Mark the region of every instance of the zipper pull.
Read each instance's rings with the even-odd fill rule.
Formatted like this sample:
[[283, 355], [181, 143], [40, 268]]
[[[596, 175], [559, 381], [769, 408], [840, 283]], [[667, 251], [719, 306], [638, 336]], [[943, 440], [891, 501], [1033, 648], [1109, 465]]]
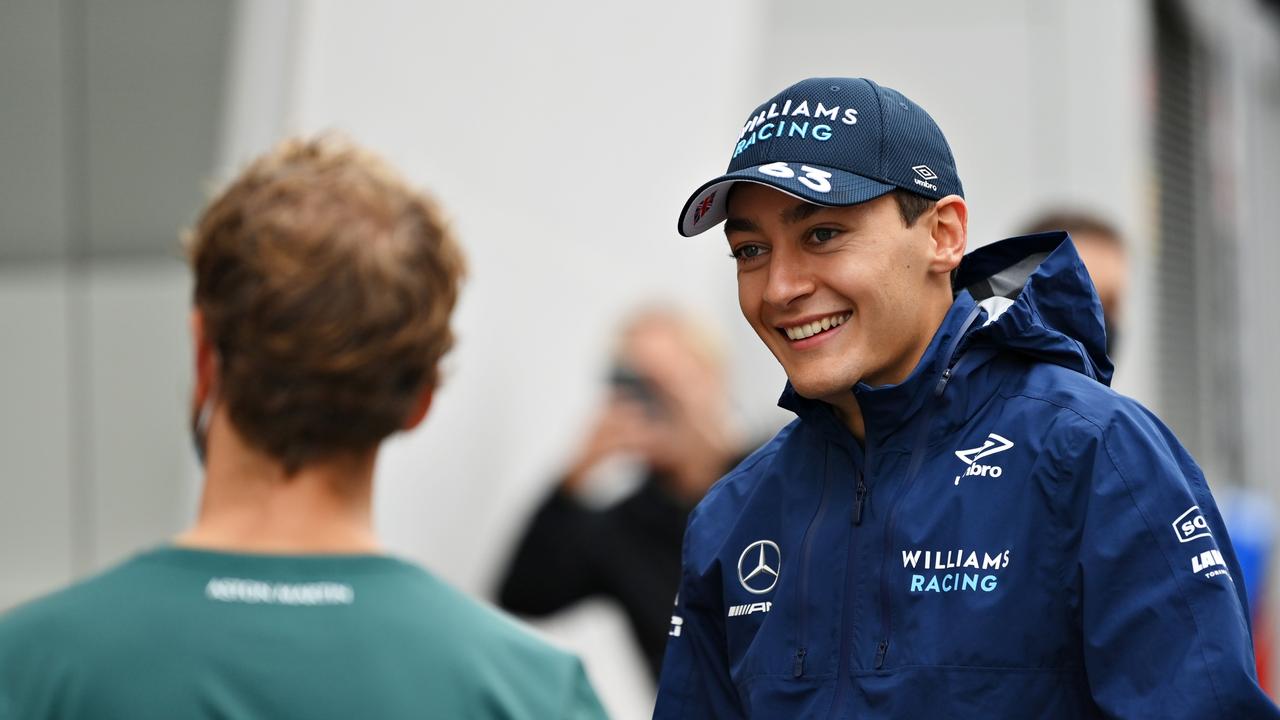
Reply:
[[883, 640], [878, 645], [874, 665], [875, 669], [881, 669], [888, 649], [888, 640]]
[[934, 393], [935, 397], [941, 396], [951, 376], [952, 372], [951, 368], [947, 367], [943, 372], [935, 388]]
[[864, 482], [863, 476], [859, 474], [858, 482], [855, 494], [855, 504], [853, 520], [854, 525], [860, 525], [862, 518], [865, 501], [868, 489]]
[[793, 668], [793, 677], [798, 678], [802, 676], [804, 668], [804, 660], [808, 650], [802, 647], [796, 651]]

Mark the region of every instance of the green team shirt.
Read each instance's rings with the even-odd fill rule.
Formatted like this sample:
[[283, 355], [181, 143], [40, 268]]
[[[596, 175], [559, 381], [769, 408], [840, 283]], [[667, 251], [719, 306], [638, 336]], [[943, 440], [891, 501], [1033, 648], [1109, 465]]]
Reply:
[[165, 547], [139, 556], [96, 577], [0, 616], [0, 720], [214, 718], [398, 719], [403, 718], [605, 718], [577, 658], [546, 645], [506, 617], [471, 600], [417, 566], [386, 556], [289, 556], [234, 554]]

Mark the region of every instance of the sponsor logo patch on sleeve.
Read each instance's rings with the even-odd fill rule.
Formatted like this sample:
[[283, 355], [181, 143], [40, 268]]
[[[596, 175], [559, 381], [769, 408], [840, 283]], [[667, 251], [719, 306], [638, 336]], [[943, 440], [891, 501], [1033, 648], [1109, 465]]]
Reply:
[[1192, 506], [1179, 516], [1172, 524], [1175, 535], [1181, 544], [1200, 538], [1212, 538], [1211, 532], [1204, 517], [1197, 506]]

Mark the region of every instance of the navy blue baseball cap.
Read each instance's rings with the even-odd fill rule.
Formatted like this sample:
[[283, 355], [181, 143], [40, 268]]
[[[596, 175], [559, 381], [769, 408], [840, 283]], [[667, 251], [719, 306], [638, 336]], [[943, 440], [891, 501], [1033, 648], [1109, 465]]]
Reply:
[[900, 93], [863, 78], [809, 78], [788, 87], [756, 108], [740, 130], [726, 173], [701, 185], [684, 205], [677, 228], [683, 236], [694, 236], [725, 220], [728, 192], [736, 181], [764, 184], [812, 203], [827, 206], [847, 206], [869, 201], [898, 187], [935, 200], [952, 194], [964, 196], [950, 147], [935, 121], [921, 108]]

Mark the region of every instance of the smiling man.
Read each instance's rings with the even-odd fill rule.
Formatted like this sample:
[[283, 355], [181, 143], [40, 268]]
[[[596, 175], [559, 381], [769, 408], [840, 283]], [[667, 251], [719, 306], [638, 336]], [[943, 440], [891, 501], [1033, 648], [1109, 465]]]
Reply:
[[1240, 570], [1202, 473], [1166, 427], [1137, 403], [1110, 390], [1101, 307], [1068, 235], [1047, 233], [1000, 241], [965, 256], [968, 211], [950, 148], [929, 114], [899, 93], [864, 79], [814, 78], [790, 86], [755, 110], [742, 128], [727, 172], [698, 188], [680, 215], [681, 234], [696, 235], [721, 222], [737, 266], [740, 310], [789, 375], [780, 403], [798, 418], [715, 486], [691, 516], [685, 535], [682, 572], [655, 714], [656, 718], [971, 718], [1280, 718], [1256, 683]]

